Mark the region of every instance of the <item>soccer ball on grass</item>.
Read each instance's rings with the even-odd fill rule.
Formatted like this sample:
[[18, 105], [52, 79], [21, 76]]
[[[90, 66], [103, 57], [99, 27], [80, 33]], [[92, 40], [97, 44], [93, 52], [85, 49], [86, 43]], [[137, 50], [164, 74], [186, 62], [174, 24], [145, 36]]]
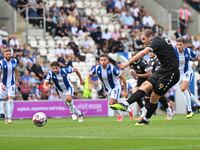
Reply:
[[45, 113], [41, 112], [38, 112], [34, 114], [32, 118], [33, 124], [39, 127], [43, 127], [47, 122], [47, 117]]

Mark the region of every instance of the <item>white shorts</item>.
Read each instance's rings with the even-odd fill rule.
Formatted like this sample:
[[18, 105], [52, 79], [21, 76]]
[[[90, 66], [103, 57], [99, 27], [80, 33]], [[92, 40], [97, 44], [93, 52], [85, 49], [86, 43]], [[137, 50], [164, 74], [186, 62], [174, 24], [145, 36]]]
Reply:
[[121, 88], [115, 88], [113, 89], [112, 89], [109, 95], [110, 99], [112, 98], [113, 99], [119, 100], [121, 93]]
[[64, 91], [62, 92], [58, 90], [58, 92], [60, 96], [63, 101], [67, 101], [66, 100], [67, 95], [69, 95], [73, 96], [74, 91], [72, 87], [70, 88], [66, 91]]
[[15, 85], [7, 87], [6, 87], [4, 91], [1, 86], [0, 89], [0, 98], [3, 99], [7, 98], [8, 97], [13, 97], [14, 99], [15, 95]]
[[193, 71], [188, 71], [186, 72], [182, 75], [180, 75], [180, 78], [179, 83], [183, 82], [184, 81], [188, 81], [190, 83], [192, 81], [194, 73], [193, 75]]

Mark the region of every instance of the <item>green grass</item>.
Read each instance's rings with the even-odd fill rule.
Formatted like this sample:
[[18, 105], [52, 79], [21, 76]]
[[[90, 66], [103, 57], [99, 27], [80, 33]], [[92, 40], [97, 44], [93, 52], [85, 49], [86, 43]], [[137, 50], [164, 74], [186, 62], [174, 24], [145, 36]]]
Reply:
[[115, 118], [105, 117], [107, 118], [85, 118], [84, 123], [73, 122], [70, 118], [64, 119], [48, 119], [48, 123], [43, 127], [37, 127], [32, 124], [31, 120], [15, 120], [13, 124], [7, 125], [2, 121], [0, 121], [0, 150], [162, 150], [177, 150], [200, 149], [200, 115], [195, 115], [192, 119], [186, 120], [184, 115], [176, 115], [174, 120], [168, 121], [164, 120], [164, 116], [154, 116], [151, 121], [149, 126], [134, 126], [135, 121], [130, 121], [127, 116], [123, 122], [117, 122]]

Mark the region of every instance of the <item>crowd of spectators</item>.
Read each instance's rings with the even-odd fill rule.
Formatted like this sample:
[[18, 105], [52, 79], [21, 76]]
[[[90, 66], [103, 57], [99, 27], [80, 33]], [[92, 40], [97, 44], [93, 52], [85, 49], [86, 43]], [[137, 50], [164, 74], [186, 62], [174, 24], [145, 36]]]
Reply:
[[[93, 15], [88, 16], [81, 10], [77, 8], [76, 3], [72, 0], [64, 1], [62, 6], [58, 7], [56, 3], [49, 7], [45, 7], [46, 11], [46, 31], [50, 33], [54, 37], [58, 36], [63, 37], [78, 37], [83, 36], [84, 40], [79, 45], [71, 39], [67, 45], [58, 44], [56, 48], [51, 52], [56, 55], [57, 59], [61, 66], [72, 65], [72, 62], [77, 61], [85, 61], [85, 53], [92, 53], [97, 57], [102, 53], [131, 52], [135, 50], [139, 50], [143, 48], [143, 44], [140, 38], [141, 31], [148, 28], [153, 30], [156, 35], [170, 36], [168, 38], [172, 39], [182, 36], [188, 42], [190, 47], [192, 47], [196, 50], [200, 50], [200, 41], [195, 37], [190, 36], [187, 32], [182, 33], [179, 28], [173, 37], [168, 34], [169, 30], [163, 30], [156, 22], [153, 18], [137, 0], [128, 1], [124, 0], [105, 0], [101, 2], [102, 7], [106, 7], [107, 14], [113, 16], [113, 18], [120, 26], [119, 30], [110, 31], [106, 28], [104, 29], [98, 22]], [[48, 61], [39, 62], [40, 54], [25, 43], [22, 47], [15, 36], [9, 36], [5, 29], [5, 26], [2, 26], [0, 32], [0, 46], [2, 50], [6, 45], [13, 49], [13, 56], [19, 61], [18, 69], [20, 73], [20, 85], [18, 89], [16, 100], [32, 100], [47, 99], [51, 100], [58, 97], [57, 93], [53, 90], [49, 92], [42, 88], [42, 84], [45, 76], [50, 68]], [[41, 0], [9, 0], [10, 4], [14, 7], [20, 10], [21, 15], [25, 17], [25, 11], [22, 11], [24, 7], [33, 6], [28, 14], [31, 17], [43, 17], [43, 8], [47, 4]], [[42, 19], [31, 19], [30, 23], [40, 27], [43, 25]], [[90, 43], [91, 39], [93, 39], [95, 43], [95, 47], [92, 47]], [[123, 31], [127, 31], [125, 35]], [[0, 57], [2, 60], [2, 54]], [[94, 49], [96, 49], [95, 54]]]
[[200, 0], [184, 0], [189, 4], [195, 9], [200, 12]]

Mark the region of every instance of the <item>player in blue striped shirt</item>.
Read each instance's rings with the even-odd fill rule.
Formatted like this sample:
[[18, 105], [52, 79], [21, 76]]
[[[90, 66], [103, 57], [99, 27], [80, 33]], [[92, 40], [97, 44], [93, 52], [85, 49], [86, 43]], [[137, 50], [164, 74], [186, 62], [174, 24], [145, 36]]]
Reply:
[[44, 87], [45, 89], [49, 89], [51, 86], [51, 81], [53, 82], [60, 96], [66, 105], [68, 105], [71, 113], [72, 119], [75, 120], [77, 119], [77, 117], [79, 122], [83, 122], [83, 114], [77, 108], [73, 103], [72, 97], [73, 95], [74, 90], [73, 87], [68, 78], [68, 74], [70, 74], [74, 72], [76, 73], [80, 80], [80, 82], [83, 86], [84, 81], [83, 81], [80, 73], [77, 68], [73, 68], [70, 66], [66, 68], [60, 68], [59, 63], [57, 62], [52, 62], [51, 65], [52, 71], [49, 72], [44, 82]]
[[[101, 82], [103, 86], [104, 90], [108, 95], [110, 100], [109, 99], [109, 104], [111, 105], [116, 103], [119, 101], [121, 93], [121, 88], [120, 79], [123, 83], [123, 87], [124, 87], [122, 95], [127, 96], [127, 89], [126, 80], [119, 70], [119, 68], [115, 67], [109, 63], [109, 59], [107, 55], [103, 54], [100, 57], [100, 64], [95, 66], [91, 69], [90, 76], [95, 75], [97, 75]], [[117, 120], [122, 122], [123, 118], [121, 111], [117, 110], [115, 110], [118, 116], [117, 115]], [[133, 119], [133, 113], [130, 107], [127, 111], [128, 111], [131, 119]]]
[[1, 84], [0, 89], [0, 97], [4, 102], [4, 107], [5, 121], [6, 125], [8, 122], [9, 124], [12, 123], [12, 115], [14, 107], [13, 98], [14, 100], [15, 94], [16, 84], [18, 87], [18, 72], [16, 68], [17, 66], [17, 60], [13, 58], [11, 58], [11, 50], [9, 49], [5, 49], [4, 52], [4, 59], [1, 60], [0, 63]]
[[179, 38], [176, 40], [176, 44], [175, 51], [177, 55], [179, 62], [180, 78], [179, 83], [182, 93], [183, 91], [184, 98], [186, 102], [187, 109], [187, 113], [186, 117], [187, 119], [192, 117], [193, 115], [191, 103], [191, 101], [194, 101], [199, 107], [200, 105], [200, 104], [195, 96], [190, 92], [189, 87], [189, 86], [194, 75], [193, 70], [190, 64], [190, 61], [200, 60], [200, 58], [193, 50], [189, 48], [185, 48], [184, 46], [184, 42], [183, 38]]

